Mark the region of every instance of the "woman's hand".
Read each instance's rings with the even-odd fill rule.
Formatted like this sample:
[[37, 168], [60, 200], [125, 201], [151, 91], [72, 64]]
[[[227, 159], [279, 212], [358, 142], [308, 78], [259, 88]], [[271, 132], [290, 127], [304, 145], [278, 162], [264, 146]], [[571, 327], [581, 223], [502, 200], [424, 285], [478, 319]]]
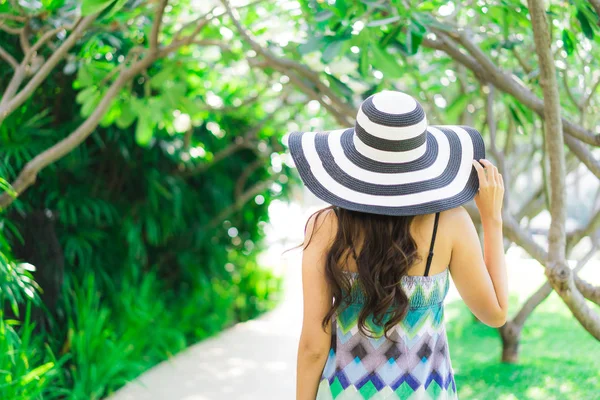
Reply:
[[479, 190], [475, 198], [476, 205], [479, 210], [482, 222], [502, 222], [502, 210], [504, 191], [504, 185], [502, 176], [491, 162], [485, 159], [480, 159], [481, 165], [478, 161], [474, 160], [473, 164], [478, 174], [479, 180]]

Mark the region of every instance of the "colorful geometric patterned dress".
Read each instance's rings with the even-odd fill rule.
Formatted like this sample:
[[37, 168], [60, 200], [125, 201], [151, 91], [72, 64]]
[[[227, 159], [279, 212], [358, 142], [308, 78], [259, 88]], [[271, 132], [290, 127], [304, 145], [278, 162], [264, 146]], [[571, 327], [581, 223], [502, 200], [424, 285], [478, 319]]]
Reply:
[[[456, 388], [444, 323], [444, 302], [449, 286], [449, 269], [427, 277], [433, 252], [430, 251], [425, 276], [403, 276], [401, 284], [409, 299], [409, 308], [406, 317], [389, 333], [396, 343], [382, 336], [383, 329], [372, 322], [372, 318], [367, 319], [367, 325], [379, 338], [370, 338], [360, 333], [357, 326], [358, 316], [362, 306], [361, 299], [362, 295], [356, 284], [358, 275], [352, 272], [353, 290], [351, 304], [332, 319], [332, 345], [321, 377], [316, 400], [402, 400], [457, 399]], [[435, 228], [431, 249], [435, 238]]]

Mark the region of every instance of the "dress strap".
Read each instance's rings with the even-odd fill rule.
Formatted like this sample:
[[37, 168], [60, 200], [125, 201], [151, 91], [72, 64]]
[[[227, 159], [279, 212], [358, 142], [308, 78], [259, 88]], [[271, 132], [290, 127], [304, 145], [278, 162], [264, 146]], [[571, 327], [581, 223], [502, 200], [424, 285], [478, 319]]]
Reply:
[[440, 213], [439, 212], [435, 214], [435, 218], [433, 231], [431, 243], [429, 253], [427, 260], [426, 268], [424, 276], [428, 276], [430, 268], [434, 253], [434, 245], [438, 226], [439, 218]]

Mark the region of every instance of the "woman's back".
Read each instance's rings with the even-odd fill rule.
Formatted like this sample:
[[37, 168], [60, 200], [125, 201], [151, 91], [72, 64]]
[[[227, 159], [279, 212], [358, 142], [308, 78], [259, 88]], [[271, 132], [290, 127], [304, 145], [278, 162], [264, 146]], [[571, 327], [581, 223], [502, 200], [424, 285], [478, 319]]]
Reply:
[[351, 299], [332, 319], [332, 337], [329, 355], [322, 374], [316, 399], [408, 399], [456, 399], [456, 389], [444, 322], [444, 302], [449, 286], [449, 269], [443, 265], [449, 265], [448, 240], [442, 239], [449, 233], [435, 220], [437, 215], [420, 215], [411, 226], [411, 233], [416, 243], [419, 256], [407, 275], [402, 277], [400, 284], [408, 299], [407, 314], [385, 337], [382, 326], [373, 322], [372, 318], [366, 319], [366, 325], [373, 337], [366, 336], [359, 328], [359, 314], [364, 305], [364, 298], [360, 289], [355, 259], [349, 259], [346, 273], [352, 282]]
[[[303, 182], [318, 198], [332, 205], [333, 212], [322, 210], [311, 217], [307, 226], [302, 258], [303, 301], [304, 305], [302, 331], [298, 348], [297, 381], [297, 399], [423, 399], [456, 398], [456, 392], [443, 318], [443, 301], [447, 293], [450, 274], [461, 297], [479, 320], [491, 326], [501, 326], [505, 322], [508, 303], [508, 291], [503, 249], [502, 220], [503, 180], [497, 169], [486, 159], [483, 139], [477, 130], [469, 126], [429, 125], [423, 108], [413, 96], [394, 91], [384, 91], [370, 96], [360, 104], [354, 127], [322, 132], [292, 132], [288, 139], [290, 152]], [[474, 224], [462, 205], [473, 199], [477, 205], [484, 234], [485, 258]], [[439, 220], [433, 258], [429, 251], [437, 213]]]

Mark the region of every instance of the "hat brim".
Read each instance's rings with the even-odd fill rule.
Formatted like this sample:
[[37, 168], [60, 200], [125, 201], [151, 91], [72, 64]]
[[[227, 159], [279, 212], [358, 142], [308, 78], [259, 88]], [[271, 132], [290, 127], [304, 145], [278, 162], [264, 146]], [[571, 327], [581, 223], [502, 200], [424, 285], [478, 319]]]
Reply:
[[369, 213], [400, 216], [426, 214], [439, 212], [460, 206], [473, 199], [479, 188], [478, 176], [471, 161], [485, 158], [485, 146], [480, 133], [471, 126], [428, 126], [427, 131], [427, 148], [424, 154], [411, 162], [395, 163], [377, 161], [360, 153], [354, 145], [354, 128], [325, 132], [292, 132], [289, 136], [289, 149], [300, 176], [307, 188], [319, 198], [327, 203], [351, 210]]

